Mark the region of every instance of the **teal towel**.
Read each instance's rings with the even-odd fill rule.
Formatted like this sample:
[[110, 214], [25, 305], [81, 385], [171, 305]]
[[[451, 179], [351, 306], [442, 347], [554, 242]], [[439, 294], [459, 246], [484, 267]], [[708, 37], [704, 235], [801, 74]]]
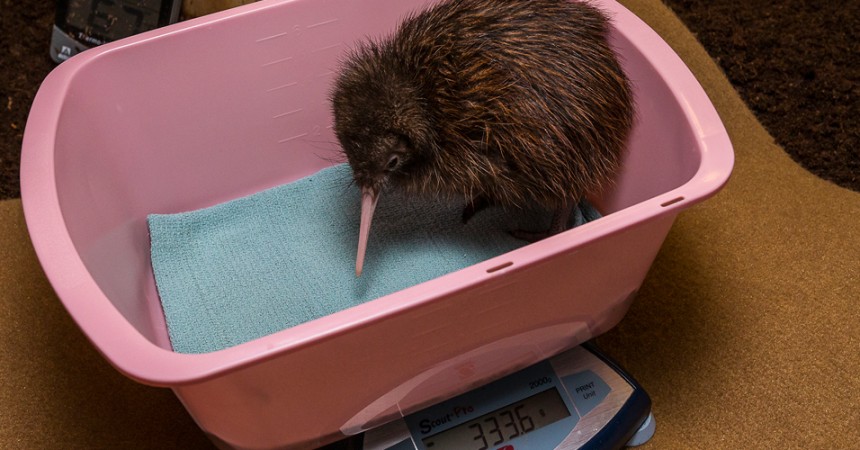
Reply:
[[[173, 348], [180, 353], [203, 353], [233, 346], [379, 297], [483, 261], [526, 244], [506, 232], [515, 229], [545, 229], [548, 225], [548, 214], [490, 208], [476, 214], [466, 226], [460, 221], [463, 205], [405, 197], [390, 191], [383, 192], [374, 216], [363, 275], [356, 279], [354, 267], [359, 225], [360, 193], [351, 182], [351, 171], [347, 165], [337, 165], [297, 181], [204, 209], [177, 214], [149, 215], [152, 265]], [[600, 216], [594, 209], [584, 204], [572, 217], [574, 226]]]

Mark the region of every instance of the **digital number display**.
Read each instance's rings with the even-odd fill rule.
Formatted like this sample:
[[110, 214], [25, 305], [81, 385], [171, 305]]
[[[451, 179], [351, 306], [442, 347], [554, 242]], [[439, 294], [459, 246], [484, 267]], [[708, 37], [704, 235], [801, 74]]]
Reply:
[[552, 388], [501, 408], [449, 429], [422, 439], [424, 446], [431, 450], [487, 450], [505, 442], [534, 431], [570, 416], [570, 413], [556, 388]]
[[163, 17], [166, 12], [162, 10], [165, 3], [161, 0], [136, 0], [132, 1], [112, 0], [69, 0], [65, 6], [65, 25], [77, 31], [77, 38], [82, 40], [91, 45], [98, 45], [123, 38], [164, 25]]

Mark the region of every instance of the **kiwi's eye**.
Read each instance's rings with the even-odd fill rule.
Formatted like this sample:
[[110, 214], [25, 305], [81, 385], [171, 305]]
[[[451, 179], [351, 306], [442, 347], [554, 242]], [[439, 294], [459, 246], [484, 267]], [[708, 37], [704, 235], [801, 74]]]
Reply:
[[395, 169], [398, 165], [400, 161], [399, 155], [395, 154], [391, 154], [393, 155], [390, 155], [389, 159], [386, 165], [386, 171], [391, 171]]

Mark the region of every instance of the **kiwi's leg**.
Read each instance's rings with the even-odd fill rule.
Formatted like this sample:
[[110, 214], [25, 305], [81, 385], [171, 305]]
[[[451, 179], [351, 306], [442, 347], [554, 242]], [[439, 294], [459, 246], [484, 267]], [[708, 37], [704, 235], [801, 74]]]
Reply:
[[573, 211], [574, 206], [578, 202], [571, 201], [567, 201], [557, 207], [553, 214], [549, 228], [544, 231], [538, 231], [516, 230], [509, 232], [513, 237], [530, 242], [534, 242], [559, 233], [567, 229], [567, 224]]
[[471, 199], [465, 206], [462, 213], [462, 221], [464, 225], [477, 213], [484, 209], [490, 205], [488, 198], [484, 194], [479, 194]]

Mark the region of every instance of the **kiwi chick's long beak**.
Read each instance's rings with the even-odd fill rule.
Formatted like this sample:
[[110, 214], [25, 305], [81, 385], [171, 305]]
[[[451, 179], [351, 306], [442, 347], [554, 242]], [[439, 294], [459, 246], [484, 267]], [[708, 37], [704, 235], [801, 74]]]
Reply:
[[360, 277], [362, 273], [370, 227], [374, 211], [379, 197], [379, 193], [369, 188], [362, 188], [361, 214], [360, 225], [356, 263], [356, 276]]

